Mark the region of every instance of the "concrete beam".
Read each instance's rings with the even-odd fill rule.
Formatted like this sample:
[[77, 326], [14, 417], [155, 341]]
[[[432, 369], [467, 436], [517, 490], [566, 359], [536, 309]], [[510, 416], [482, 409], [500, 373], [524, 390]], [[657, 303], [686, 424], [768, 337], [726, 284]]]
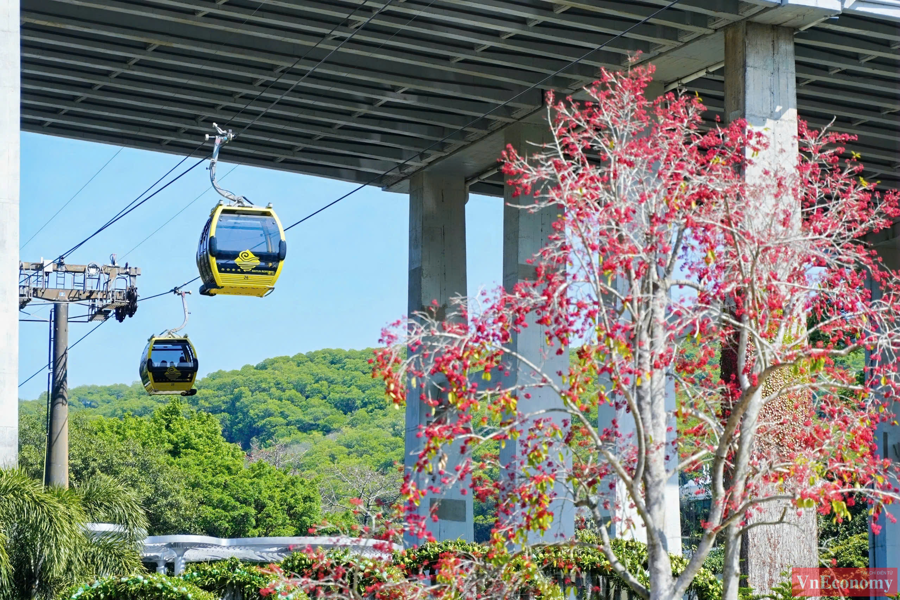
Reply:
[[[27, 42], [22, 49], [23, 58], [78, 65], [123, 74], [137, 74], [150, 78], [155, 77], [153, 72], [146, 73], [134, 64], [139, 61], [164, 66], [170, 71], [166, 80], [180, 75], [179, 70], [194, 68], [210, 74], [217, 74], [230, 84], [236, 75], [253, 79], [255, 84], [236, 83], [237, 87], [228, 94], [214, 99], [217, 104], [231, 101], [242, 106], [277, 79], [284, 87], [296, 86], [295, 92], [285, 96], [282, 103], [298, 102], [326, 108], [351, 111], [357, 114], [373, 114], [403, 121], [415, 121], [446, 127], [456, 127], [466, 122], [461, 115], [479, 116], [492, 107], [482, 102], [456, 99], [449, 100], [387, 90], [382, 86], [359, 85], [347, 82], [336, 85], [332, 80], [321, 80], [316, 74], [301, 80], [303, 74], [295, 72], [282, 73], [291, 63], [281, 64], [273, 68], [254, 68], [246, 62], [218, 61], [161, 50], [151, 51], [120, 43], [85, 39], [25, 28], [20, 37]], [[504, 121], [513, 121], [514, 109], [504, 107], [495, 111], [489, 118]], [[326, 96], [312, 98], [307, 95], [312, 92], [322, 93]], [[358, 99], [370, 99], [374, 104], [363, 103]], [[335, 96], [340, 93], [346, 94], [353, 99]], [[393, 109], [385, 104], [403, 106], [399, 109]], [[54, 48], [64, 48], [66, 52], [55, 52]]]
[[[371, 20], [370, 25], [380, 25], [397, 30], [391, 35], [361, 29], [353, 40], [386, 46], [393, 46], [407, 52], [412, 51], [418, 53], [424, 50], [451, 58], [472, 58], [481, 63], [496, 62], [499, 66], [534, 70], [543, 63], [543, 55], [537, 47], [524, 45], [516, 41], [508, 44], [518, 52], [527, 49], [538, 56], [522, 59], [505, 54], [503, 59], [498, 59], [483, 51], [461, 48], [455, 45], [406, 37], [424, 24], [416, 22], [410, 23], [408, 19], [393, 19], [384, 13]], [[292, 3], [290, 7], [292, 16], [270, 13], [264, 10], [253, 10], [221, 5], [213, 7], [197, 0], [159, 0], [164, 4], [187, 8], [203, 8], [213, 14], [229, 17], [233, 21], [238, 19], [283, 27], [295, 27], [321, 36], [330, 32], [333, 26], [330, 22], [320, 20], [320, 15], [310, 9], [311, 5]], [[485, 45], [501, 47], [508, 45], [501, 37], [445, 28], [432, 25], [426, 29], [429, 39], [446, 37], [458, 41], [464, 41], [477, 47]], [[605, 51], [592, 58], [596, 61], [604, 57], [607, 63], [619, 63], [622, 56], [639, 49], [649, 51], [649, 46], [638, 48], [627, 42], [610, 44]], [[493, 22], [478, 21], [486, 27], [496, 23], [504, 29], [514, 28], [527, 30], [527, 25], [504, 21]], [[332, 6], [322, 11], [323, 15], [344, 18], [346, 9]], [[592, 36], [582, 36], [570, 42], [580, 41], [589, 47], [602, 43], [603, 37], [596, 39]], [[333, 33], [336, 40], [346, 37], [359, 28], [341, 27]], [[350, 18], [358, 24], [367, 21], [370, 15], [362, 12]], [[439, 15], [429, 9], [428, 16], [432, 18]], [[275, 6], [274, 2], [267, 2], [267, 6]], [[551, 32], [545, 41], [550, 41]], [[448, 64], [456, 64], [458, 60]], [[578, 76], [566, 74], [562, 76]]]
[[[144, 30], [125, 26], [110, 15], [91, 9], [63, 4], [56, 4], [53, 15], [24, 10], [22, 18], [30, 23], [91, 35], [100, 35], [111, 39], [126, 40], [221, 56], [244, 55], [252, 60], [272, 62], [274, 55], [282, 55], [289, 66], [295, 62], [298, 55], [302, 56], [311, 44], [305, 45], [286, 40], [272, 39], [264, 41], [266, 51], [241, 50], [235, 45], [223, 46], [217, 38], [223, 32], [208, 32], [205, 37], [212, 41], [201, 40], [197, 36], [197, 28], [181, 23], [143, 20]], [[431, 67], [410, 68], [385, 62], [360, 67], [359, 59], [345, 57], [331, 59], [317, 68], [318, 61], [310, 58], [297, 62], [294, 68], [299, 73], [316, 68], [319, 74], [351, 79], [372, 84], [382, 84], [434, 93], [448, 97], [458, 97], [501, 104], [518, 90], [497, 84], [472, 85], [473, 77], [460, 74], [456, 75]], [[540, 93], [535, 90], [519, 101], [511, 103], [522, 108], [538, 104]]]
[[[168, 140], [145, 139], [126, 131], [106, 133], [90, 131], [80, 127], [69, 126], [63, 123], [53, 123], [45, 126], [45, 121], [34, 121], [23, 118], [21, 125], [22, 131], [46, 135], [51, 135], [84, 141], [88, 141], [182, 156], [188, 155], [196, 146], [197, 141], [195, 137], [184, 134], [180, 137], [174, 135]], [[300, 173], [335, 180], [360, 184], [369, 182], [373, 177], [369, 174], [346, 168], [337, 168], [305, 163], [298, 158], [284, 157], [267, 158], [259, 155], [230, 156], [221, 157], [223, 161], [229, 164], [239, 164], [295, 173]]]
[[[463, 50], [455, 54], [460, 57], [471, 57], [480, 60], [492, 60], [492, 54], [485, 55], [487, 49], [506, 50], [501, 56], [512, 56], [522, 54], [528, 61], [543, 58], [557, 58], [561, 60], [573, 60], [583, 52], [576, 49], [559, 47], [554, 44], [548, 44], [549, 38], [533, 41], [507, 38], [510, 29], [520, 25], [503, 20], [504, 36], [493, 33], [481, 33], [467, 28], [458, 28], [449, 26], [459, 21], [459, 16], [448, 25], [440, 25], [417, 18], [426, 12], [421, 7], [408, 3], [395, 3], [386, 11], [372, 20], [371, 24], [397, 30], [397, 38], [404, 39], [400, 32], [418, 34], [414, 40], [407, 42], [417, 44], [424, 39], [446, 40], [442, 54], [448, 46], [457, 48], [471, 44], [480, 49], [473, 55]], [[329, 3], [309, 2], [299, 5], [292, 1], [284, 2], [269, 0], [265, 5], [340, 18], [345, 18], [346, 9]], [[580, 64], [596, 67], [620, 63], [620, 57], [612, 54], [612, 47], [610, 53], [600, 52]], [[590, 43], [583, 43], [589, 47], [594, 47], [610, 37], [589, 36]], [[441, 21], [443, 16], [452, 15], [454, 11], [448, 11], [433, 13], [429, 8], [427, 15]], [[368, 17], [360, 12], [354, 19], [358, 24]], [[394, 11], [407, 13], [402, 17], [397, 17], [387, 14]], [[377, 10], [377, 4], [370, 2], [371, 10]], [[620, 52], [628, 53], [624, 46]], [[429, 47], [419, 45], [416, 49]]]
[[[272, 158], [293, 159], [310, 164], [362, 172], [374, 175], [382, 173], [397, 166], [385, 160], [374, 160], [365, 158], [313, 152], [304, 148], [301, 140], [296, 141], [297, 150], [280, 148], [275, 146], [262, 146], [248, 137], [244, 143], [230, 147], [228, 158], [238, 155], [257, 155]], [[161, 142], [178, 138], [186, 133], [173, 129], [162, 129], [156, 126], [154, 119], [148, 117], [144, 123], [134, 118], [131, 124], [116, 123], [101, 116], [83, 117], [67, 113], [62, 115], [57, 111], [41, 112], [27, 105], [22, 114], [23, 118], [39, 120], [45, 122], [65, 124], [102, 133], [113, 134], [125, 131], [132, 131], [134, 135], [157, 140]], [[197, 133], [190, 137], [196, 140], [200, 139], [200, 132], [204, 128], [197, 126]]]
[[0, 263], [0, 468], [16, 466], [18, 453], [18, 266], [19, 247], [20, 117], [19, 113], [20, 77], [19, 0], [0, 0], [0, 256], [4, 256]]
[[[88, 84], [92, 86], [84, 89], [85, 94], [93, 92], [93, 86], [148, 95], [145, 98], [179, 98], [190, 102], [210, 104], [220, 110], [227, 108], [239, 112], [260, 90], [247, 86], [234, 86], [248, 95], [248, 99], [237, 99], [224, 91], [230, 88], [226, 82], [204, 81], [192, 81], [189, 76], [144, 67], [137, 75], [148, 75], [139, 79], [124, 76], [112, 78], [108, 76], [91, 74], [71, 69], [36, 64], [30, 60], [22, 64], [22, 73], [36, 78], [41, 77], [49, 80], [46, 88], [40, 87], [40, 79], [29, 79], [32, 89], [54, 90], [55, 80], [61, 80], [75, 84]], [[407, 135], [411, 137], [434, 140], [442, 139], [447, 133], [443, 127], [412, 121], [408, 122], [356, 117], [338, 112], [306, 108], [303, 103], [324, 106], [325, 100], [311, 101], [306, 98], [296, 98], [287, 96], [265, 115], [277, 115], [322, 122], [353, 126], [379, 132]], [[41, 58], [65, 65], [83, 65], [83, 59], [43, 50]], [[255, 107], [250, 107], [244, 112], [255, 117], [278, 97], [274, 92], [264, 92]], [[31, 49], [24, 48], [22, 54], [32, 56]], [[196, 87], [208, 86], [218, 94]], [[265, 117], [258, 122], [267, 123]]]
[[[125, 121], [141, 127], [151, 124], [161, 127], [193, 132], [198, 140], [203, 139], [203, 131], [209, 129], [208, 123], [200, 123], [196, 119], [178, 118], [169, 113], [148, 112], [86, 102], [77, 102], [54, 97], [23, 94], [22, 101], [24, 114], [36, 118], [48, 110], [58, 112], [49, 116], [49, 121], [63, 120], [72, 113], [80, 114], [88, 122]], [[251, 140], [259, 143], [272, 142], [279, 150], [303, 148], [317, 150], [366, 159], [374, 161], [368, 165], [378, 170], [380, 164], [382, 171], [391, 167], [390, 163], [401, 163], [408, 160], [410, 165], [420, 165], [416, 153], [372, 145], [355, 143], [350, 140], [338, 142], [272, 132], [262, 128], [253, 128], [241, 136], [245, 140]]]
[[840, 14], [842, 10], [842, 0], [757, 0], [758, 4], [770, 6], [771, 10], [760, 12], [752, 17], [752, 22], [798, 29], [806, 29], [820, 22]]
[[[453, 310], [451, 299], [467, 294], [465, 207], [468, 195], [462, 174], [443, 172], [419, 172], [410, 181], [408, 312], [410, 316], [429, 308], [435, 300], [439, 317], [446, 318]], [[430, 531], [439, 541], [457, 539], [474, 541], [472, 492], [461, 493], [469, 485], [465, 480], [437, 494], [428, 493], [419, 505], [419, 515], [426, 519]], [[429, 476], [414, 469], [423, 443], [418, 436], [420, 428], [441, 417], [436, 410], [422, 401], [418, 388], [411, 388], [406, 404], [405, 465], [408, 473], [413, 473], [420, 489], [427, 489]], [[446, 450], [450, 458], [444, 469], [453, 474], [454, 458], [460, 454], [455, 444]], [[429, 381], [431, 396], [440, 396], [441, 380]], [[430, 510], [436, 505], [437, 522], [431, 521]], [[422, 542], [407, 536], [407, 545], [413, 545]]]
[[[323, 51], [336, 51], [335, 60], [350, 59], [346, 64], [354, 65], [361, 60], [372, 60], [371, 64], [376, 70], [396, 62], [403, 72], [430, 78], [441, 71], [441, 81], [464, 82], [476, 78], [483, 78], [485, 82], [494, 81], [526, 86], [528, 74], [515, 69], [449, 61], [419, 53], [388, 48], [388, 35], [374, 41], [381, 44], [374, 48], [358, 43], [358, 36], [342, 45], [337, 40], [322, 42], [321, 37], [332, 30], [333, 24], [320, 22], [314, 35], [295, 31], [288, 37], [279, 32], [281, 28], [301, 25], [305, 21], [284, 15], [273, 16], [259, 25], [251, 24], [255, 20], [262, 20], [263, 11], [235, 12], [231, 20], [220, 20], [217, 11], [232, 11], [230, 7], [215, 9], [207, 3], [184, 0], [160, 0], [160, 3], [193, 10], [202, 9], [210, 12], [204, 17], [166, 9], [106, 0], [53, 0], [82, 8], [109, 11], [91, 14], [91, 18], [107, 23], [118, 22], [115, 16], [119, 14], [141, 18], [144, 30], [156, 30], [159, 24], [176, 34], [208, 36], [207, 30], [215, 34], [258, 38], [263, 44], [277, 44], [283, 41], [317, 47]], [[344, 38], [352, 35], [352, 30], [338, 28], [334, 34], [342, 33]], [[307, 32], [313, 24], [307, 21], [304, 28]]]

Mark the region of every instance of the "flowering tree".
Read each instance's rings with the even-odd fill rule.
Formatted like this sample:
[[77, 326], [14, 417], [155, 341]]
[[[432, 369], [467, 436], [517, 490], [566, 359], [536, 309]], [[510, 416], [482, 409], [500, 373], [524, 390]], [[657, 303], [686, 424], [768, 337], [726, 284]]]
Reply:
[[[565, 498], [600, 523], [598, 545], [614, 569], [642, 598], [681, 598], [719, 535], [725, 540], [724, 598], [737, 599], [739, 539], [773, 504], [844, 518], [854, 493], [869, 498], [876, 518], [896, 494], [892, 464], [878, 456], [874, 436], [877, 424], [893, 418], [885, 407], [900, 387], [894, 355], [900, 343], [894, 319], [900, 305], [900, 281], [865, 243], [865, 236], [889, 225], [898, 214], [897, 193], [880, 194], [862, 178], [858, 157], [842, 150], [850, 136], [799, 127], [800, 153], [782, 157], [768, 148], [766, 135], [741, 121], [710, 128], [703, 126], [701, 99], [669, 94], [651, 103], [643, 96], [653, 70], [636, 68], [626, 73], [604, 72], [585, 104], [549, 99], [553, 141], [530, 158], [508, 147], [503, 166], [527, 211], [553, 210], [559, 216], [554, 232], [534, 259], [535, 277], [475, 304], [459, 298], [453, 314], [438, 321], [438, 311], [414, 315], [386, 330], [373, 366], [393, 402], [403, 404], [409, 393], [434, 407], [434, 419], [422, 430], [423, 446], [416, 468], [430, 477], [424, 486], [409, 476], [403, 488], [408, 528], [427, 538], [426, 523], [415, 517], [417, 504], [428, 494], [462, 481], [481, 499], [493, 498], [501, 509], [491, 540], [499, 548], [549, 528], [551, 504]], [[708, 471], [712, 507], [695, 553], [684, 570], [674, 577], [663, 535], [666, 515], [665, 486], [675, 468], [667, 455], [677, 455], [677, 469]], [[626, 503], [647, 533], [649, 586], [614, 555], [607, 525], [620, 519]], [[512, 337], [530, 326], [546, 332], [545, 355], [570, 355], [569, 368], [557, 372], [511, 348]], [[517, 464], [502, 464], [495, 453], [474, 461], [475, 449], [494, 442], [520, 445]], [[525, 413], [519, 405], [537, 390], [553, 390], [558, 405]], [[848, 356], [867, 352], [864, 378], [848, 366]], [[676, 381], [677, 409], [666, 413], [666, 383]], [[491, 465], [518, 477], [471, 477]], [[596, 415], [603, 410], [617, 410], [611, 426], [600, 427]], [[611, 482], [627, 492], [623, 502], [608, 499]], [[525, 364], [531, 378], [510, 376]]]

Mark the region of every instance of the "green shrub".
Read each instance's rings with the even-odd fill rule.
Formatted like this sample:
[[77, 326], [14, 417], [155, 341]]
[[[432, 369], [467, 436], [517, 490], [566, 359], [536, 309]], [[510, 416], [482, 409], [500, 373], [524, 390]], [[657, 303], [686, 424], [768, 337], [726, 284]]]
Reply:
[[228, 592], [237, 591], [241, 593], [243, 600], [260, 600], [265, 597], [260, 594], [260, 590], [265, 587], [272, 581], [273, 577], [265, 572], [257, 565], [246, 564], [234, 557], [227, 560], [208, 563], [194, 563], [188, 566], [187, 571], [180, 577], [185, 581], [201, 589], [213, 594], [218, 598], [223, 598]]
[[154, 573], [133, 575], [125, 577], [108, 577], [99, 579], [90, 584], [82, 585], [72, 589], [67, 598], [71, 600], [217, 600], [215, 596], [178, 577], [171, 577], [161, 574]]
[[[585, 531], [579, 531], [576, 545], [534, 547], [530, 552], [531, 560], [540, 567], [544, 574], [562, 583], [570, 583], [575, 572], [606, 578], [614, 589], [629, 590], [628, 584], [614, 573], [605, 555], [599, 547], [600, 541], [598, 535]], [[434, 568], [445, 553], [456, 556], [467, 555], [477, 559], [488, 557], [489, 548], [483, 545], [459, 541], [445, 541], [429, 544], [395, 553], [393, 562], [409, 576], [419, 576]], [[645, 543], [625, 540], [613, 540], [613, 551], [622, 564], [645, 586], [650, 582], [644, 568], [647, 559]], [[699, 600], [720, 600], [723, 586], [714, 573], [705, 568], [701, 568], [688, 590], [688, 595]], [[687, 566], [688, 560], [682, 556], [670, 555], [673, 575], [678, 576]], [[514, 560], [510, 565], [515, 569], [520, 563]]]
[[287, 574], [293, 574], [314, 580], [320, 578], [320, 573], [334, 575], [336, 571], [343, 573], [346, 584], [357, 592], [364, 595], [371, 586], [404, 582], [402, 570], [387, 561], [358, 556], [346, 550], [332, 550], [326, 552], [316, 551], [311, 553], [305, 552], [297, 552], [285, 558], [280, 564], [280, 568]]

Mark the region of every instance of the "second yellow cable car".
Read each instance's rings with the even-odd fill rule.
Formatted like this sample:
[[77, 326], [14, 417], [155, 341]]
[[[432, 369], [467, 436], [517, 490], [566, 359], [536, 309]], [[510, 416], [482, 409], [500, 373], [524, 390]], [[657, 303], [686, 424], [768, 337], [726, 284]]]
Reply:
[[180, 336], [175, 334], [186, 326], [188, 317], [185, 295], [191, 292], [175, 291], [181, 296], [185, 314], [185, 320], [181, 326], [150, 338], [142, 354], [139, 370], [142, 383], [149, 395], [175, 395], [190, 396], [197, 393], [193, 387], [199, 369], [199, 365], [195, 348], [186, 335]]
[[287, 246], [283, 228], [271, 204], [264, 208], [252, 205], [247, 199], [220, 188], [215, 179], [216, 164], [221, 146], [234, 138], [230, 130], [226, 132], [214, 124], [217, 131], [214, 148], [210, 164], [210, 176], [212, 187], [230, 203], [220, 202], [212, 211], [201, 236], [197, 254], [197, 265], [203, 283], [199, 292], [204, 295], [234, 295], [262, 297], [273, 291], [287, 253]]

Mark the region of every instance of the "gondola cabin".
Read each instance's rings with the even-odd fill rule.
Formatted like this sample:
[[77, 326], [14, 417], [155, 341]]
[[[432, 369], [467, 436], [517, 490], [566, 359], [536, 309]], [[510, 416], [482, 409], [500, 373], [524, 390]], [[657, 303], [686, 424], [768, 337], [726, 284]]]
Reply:
[[197, 264], [203, 284], [199, 292], [204, 295], [234, 295], [262, 297], [272, 291], [279, 276], [286, 256], [287, 247], [283, 228], [272, 207], [243, 206], [219, 204], [214, 208], [202, 234], [197, 254]]
[[193, 395], [197, 392], [193, 387], [199, 367], [195, 349], [187, 337], [151, 337], [143, 353], [140, 365], [140, 374], [142, 382], [147, 392], [152, 395], [177, 395], [188, 396]]

